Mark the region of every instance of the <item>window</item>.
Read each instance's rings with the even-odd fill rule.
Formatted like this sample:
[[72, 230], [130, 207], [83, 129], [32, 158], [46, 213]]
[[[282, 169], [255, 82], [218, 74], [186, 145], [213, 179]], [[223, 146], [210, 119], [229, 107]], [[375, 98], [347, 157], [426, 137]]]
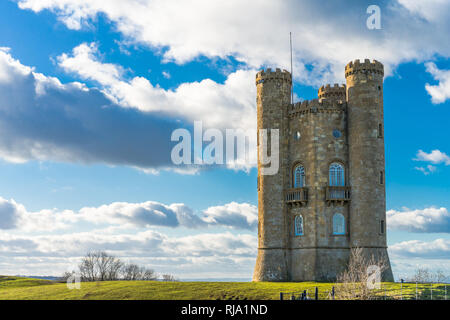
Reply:
[[333, 234], [336, 235], [344, 235], [345, 233], [345, 219], [343, 215], [339, 213], [335, 213], [337, 214], [334, 214], [332, 224], [333, 222]]
[[303, 217], [300, 215], [296, 215], [294, 221], [295, 227], [295, 235], [298, 236], [304, 235], [303, 234]]
[[300, 141], [301, 135], [301, 134], [298, 130], [294, 135], [294, 139], [298, 141], [299, 139]]
[[345, 175], [344, 168], [341, 164], [337, 163], [333, 163], [330, 165], [329, 172], [329, 185], [332, 186], [345, 186]]
[[335, 129], [334, 131], [333, 129], [333, 134], [334, 138], [339, 138], [343, 135], [342, 134], [340, 130]]
[[380, 184], [384, 184], [384, 172], [382, 171], [380, 171]]
[[300, 188], [305, 186], [305, 170], [303, 166], [301, 165], [297, 165], [294, 170], [294, 188]]
[[385, 224], [384, 220], [381, 220], [380, 223], [380, 233], [383, 234], [384, 234], [385, 228]]
[[382, 138], [383, 137], [382, 130], [382, 125], [381, 122], [378, 126], [378, 138]]

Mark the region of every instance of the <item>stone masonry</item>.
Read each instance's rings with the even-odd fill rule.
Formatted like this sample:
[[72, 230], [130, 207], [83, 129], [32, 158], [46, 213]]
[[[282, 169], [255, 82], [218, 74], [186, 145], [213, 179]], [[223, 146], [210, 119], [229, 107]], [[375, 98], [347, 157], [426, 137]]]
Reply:
[[[361, 247], [367, 256], [374, 256], [385, 261], [389, 267], [382, 275], [384, 281], [394, 281], [387, 252], [386, 231], [385, 173], [383, 118], [383, 83], [384, 69], [382, 63], [366, 59], [363, 63], [358, 60], [348, 63], [345, 69], [346, 85], [322, 86], [318, 93], [318, 99], [291, 104], [291, 74], [281, 69], [261, 71], [256, 74], [257, 98], [257, 129], [280, 129], [280, 168], [276, 175], [260, 175], [262, 166], [258, 160], [258, 252], [253, 281], [332, 281], [346, 268], [351, 247]], [[341, 164], [344, 184], [337, 186], [330, 181], [330, 168], [332, 164]], [[333, 217], [337, 214], [344, 216], [344, 233], [334, 233]], [[294, 171], [297, 166], [304, 167], [304, 184], [300, 186], [294, 185]], [[295, 220], [298, 215], [302, 218], [302, 235], [296, 235]]]

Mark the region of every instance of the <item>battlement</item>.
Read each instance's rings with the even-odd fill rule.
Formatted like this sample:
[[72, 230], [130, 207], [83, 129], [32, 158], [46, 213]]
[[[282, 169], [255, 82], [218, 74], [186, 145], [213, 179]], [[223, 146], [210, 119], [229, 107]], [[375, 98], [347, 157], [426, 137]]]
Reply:
[[338, 112], [342, 112], [346, 109], [346, 104], [345, 100], [324, 100], [314, 99], [312, 100], [306, 100], [289, 105], [288, 110], [288, 114], [292, 117], [299, 116], [297, 115], [308, 113]]
[[344, 85], [340, 85], [336, 83], [332, 87], [329, 83], [325, 86], [320, 87], [319, 91], [318, 92], [318, 97], [320, 101], [325, 100], [340, 100], [345, 101], [346, 99], [346, 86]]
[[271, 68], [267, 68], [266, 70], [262, 70], [257, 73], [256, 76], [256, 84], [258, 84], [265, 81], [274, 80], [282, 80], [291, 83], [292, 81], [291, 73], [286, 70], [282, 70], [278, 68], [274, 71], [273, 72]]
[[360, 72], [370, 72], [377, 73], [383, 75], [384, 75], [384, 68], [383, 64], [382, 64], [376, 60], [370, 61], [369, 59], [365, 59], [363, 63], [358, 59], [350, 62], [346, 65], [345, 70], [345, 75], [346, 77], [352, 74], [354, 74]]

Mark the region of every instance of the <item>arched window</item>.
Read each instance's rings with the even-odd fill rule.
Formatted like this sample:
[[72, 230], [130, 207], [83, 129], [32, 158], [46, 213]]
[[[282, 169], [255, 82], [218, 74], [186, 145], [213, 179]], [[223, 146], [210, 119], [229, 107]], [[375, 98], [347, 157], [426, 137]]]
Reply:
[[301, 165], [297, 165], [294, 170], [294, 188], [300, 188], [305, 186], [305, 170], [303, 166]]
[[335, 213], [333, 217], [333, 234], [336, 235], [344, 235], [345, 233], [345, 219], [343, 215], [339, 213]]
[[296, 236], [300, 236], [303, 235], [303, 217], [301, 215], [297, 215], [296, 217], [295, 215], [294, 224], [295, 234]]
[[329, 185], [332, 186], [345, 186], [345, 175], [344, 168], [341, 164], [337, 163], [333, 163], [330, 165], [329, 172]]

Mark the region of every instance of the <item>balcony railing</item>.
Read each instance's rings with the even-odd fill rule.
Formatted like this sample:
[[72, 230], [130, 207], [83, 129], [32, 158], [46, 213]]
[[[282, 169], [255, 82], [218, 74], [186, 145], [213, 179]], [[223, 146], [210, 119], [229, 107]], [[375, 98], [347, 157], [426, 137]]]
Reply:
[[328, 186], [326, 189], [326, 201], [329, 202], [335, 201], [340, 202], [350, 201], [351, 196], [350, 192], [351, 188], [347, 186]]
[[300, 188], [298, 188], [288, 189], [285, 194], [285, 197], [286, 203], [293, 205], [299, 205], [301, 206], [306, 204], [308, 200], [308, 189], [304, 187]]

